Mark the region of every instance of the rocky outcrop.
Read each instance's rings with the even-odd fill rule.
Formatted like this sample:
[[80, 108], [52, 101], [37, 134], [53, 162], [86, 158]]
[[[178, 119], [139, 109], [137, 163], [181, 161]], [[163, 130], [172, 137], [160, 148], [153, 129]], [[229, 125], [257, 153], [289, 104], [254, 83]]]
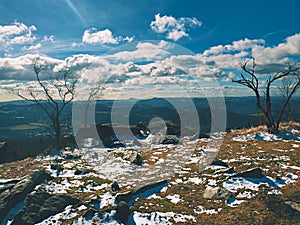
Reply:
[[15, 185], [11, 186], [11, 188], [7, 189], [0, 194], [0, 221], [2, 221], [9, 211], [18, 203], [24, 200], [27, 195], [34, 190], [35, 186], [39, 184], [46, 180], [50, 180], [51, 176], [45, 172], [43, 171], [36, 171], [32, 173], [32, 174], [25, 177], [21, 180], [16, 183]]
[[38, 192], [34, 191], [26, 197], [25, 204], [22, 210], [15, 216], [13, 220], [12, 225], [20, 225], [18, 224], [27, 225], [34, 224], [38, 223], [51, 216], [63, 211], [67, 205], [77, 205], [81, 203], [81, 201], [75, 198], [65, 195], [52, 195], [46, 192], [42, 191]]

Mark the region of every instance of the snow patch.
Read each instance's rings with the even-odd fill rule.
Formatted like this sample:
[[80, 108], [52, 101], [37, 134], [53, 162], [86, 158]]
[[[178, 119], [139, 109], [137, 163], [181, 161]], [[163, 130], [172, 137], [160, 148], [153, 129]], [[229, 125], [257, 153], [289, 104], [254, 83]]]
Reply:
[[167, 195], [166, 198], [170, 200], [172, 203], [176, 204], [180, 202], [181, 201], [183, 200], [180, 199], [180, 195], [176, 194], [172, 195]]
[[171, 212], [165, 212], [167, 213], [158, 212], [146, 213], [134, 212], [133, 217], [134, 221], [136, 225], [150, 224], [161, 225], [172, 225], [173, 223], [169, 221], [172, 219], [177, 223], [181, 222], [182, 224], [191, 220], [194, 222], [196, 222], [195, 217], [191, 215], [175, 214], [177, 213]]

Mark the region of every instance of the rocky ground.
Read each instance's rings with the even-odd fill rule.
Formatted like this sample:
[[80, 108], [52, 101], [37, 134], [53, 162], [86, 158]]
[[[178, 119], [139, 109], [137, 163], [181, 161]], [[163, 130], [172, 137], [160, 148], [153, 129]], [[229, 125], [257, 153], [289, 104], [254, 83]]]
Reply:
[[175, 144], [171, 143], [151, 146], [147, 149], [133, 148], [99, 149], [92, 147], [80, 149], [69, 149], [49, 155], [26, 159], [0, 165], [0, 219], [3, 224], [145, 224], [300, 224], [300, 140], [299, 125], [284, 127], [289, 132], [281, 132], [278, 136], [266, 134], [265, 128], [261, 127], [245, 130], [236, 130], [224, 135], [220, 151], [209, 146], [210, 139], [206, 138]]

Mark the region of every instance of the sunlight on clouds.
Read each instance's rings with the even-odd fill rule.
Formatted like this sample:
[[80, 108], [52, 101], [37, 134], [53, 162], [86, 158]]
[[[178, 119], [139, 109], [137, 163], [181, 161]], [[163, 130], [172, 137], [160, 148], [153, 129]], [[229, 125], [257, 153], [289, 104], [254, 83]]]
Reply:
[[191, 28], [196, 27], [200, 27], [203, 23], [196, 18], [194, 18], [182, 17], [178, 19], [177, 19], [172, 16], [160, 16], [160, 14], [156, 14], [155, 16], [155, 20], [150, 23], [150, 25], [151, 29], [157, 33], [165, 33], [167, 34], [166, 38], [171, 40], [176, 41], [182, 38], [183, 37], [185, 37], [189, 36], [187, 32], [188, 29]]
[[138, 42], [136, 45], [135, 50], [130, 51], [128, 50], [121, 51], [111, 55], [105, 56], [110, 59], [127, 61], [138, 60], [144, 60], [148, 61], [153, 60], [159, 60], [164, 58], [169, 55], [170, 55], [169, 49], [174, 47], [169, 43], [165, 41], [160, 41], [159, 43], [143, 42]]
[[112, 31], [111, 31], [108, 29], [100, 30], [99, 32], [96, 28], [92, 28], [88, 30], [85, 30], [83, 35], [82, 37], [82, 41], [83, 43], [92, 44], [117, 44], [121, 41], [133, 42], [133, 37], [127, 37], [129, 36], [124, 37], [124, 38], [120, 36], [118, 37], [114, 37]]

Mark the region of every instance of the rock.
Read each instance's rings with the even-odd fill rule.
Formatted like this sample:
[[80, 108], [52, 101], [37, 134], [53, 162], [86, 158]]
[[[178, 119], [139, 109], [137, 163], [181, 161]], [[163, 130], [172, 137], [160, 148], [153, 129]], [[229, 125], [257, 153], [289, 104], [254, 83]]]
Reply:
[[292, 201], [287, 201], [284, 203], [291, 206], [291, 207], [299, 212], [300, 212], [300, 204]]
[[64, 170], [63, 166], [56, 164], [51, 164], [50, 167], [52, 170], [56, 170], [57, 177], [59, 174], [59, 173], [63, 171]]
[[128, 220], [128, 218], [131, 213], [130, 209], [126, 202], [122, 201], [120, 202], [119, 203], [116, 208], [116, 212], [115, 216], [116, 220], [117, 220], [125, 224]]
[[84, 175], [92, 172], [92, 170], [88, 169], [75, 169], [77, 170], [73, 173], [76, 175]]
[[225, 174], [223, 173], [231, 174], [236, 172], [234, 171], [233, 167], [228, 168], [220, 169], [214, 172], [214, 174]]
[[143, 145], [136, 139], [135, 138], [132, 144], [134, 146], [140, 147]]
[[12, 225], [20, 225], [18, 224], [27, 225], [34, 224], [38, 223], [51, 216], [63, 211], [67, 205], [76, 205], [81, 203], [81, 201], [77, 199], [70, 196], [64, 195], [52, 195], [44, 191], [34, 191], [26, 197], [24, 206], [22, 210], [18, 212], [13, 220]]
[[230, 166], [221, 160], [219, 159], [214, 159], [212, 163], [210, 164], [213, 166], [220, 166], [224, 167], [229, 168]]
[[207, 187], [204, 192], [203, 195], [204, 198], [210, 199], [223, 200], [223, 199], [227, 200], [231, 198], [233, 196], [231, 192], [228, 190], [222, 187]]
[[261, 168], [253, 168], [255, 169], [250, 169], [240, 173], [238, 173], [232, 176], [233, 177], [237, 177], [250, 178], [254, 178], [258, 179], [261, 178], [265, 178], [265, 176], [262, 172]]
[[96, 210], [91, 208], [92, 209], [87, 210], [83, 216], [86, 220], [88, 220], [92, 218], [96, 213], [97, 211]]
[[7, 150], [8, 146], [7, 142], [0, 142], [0, 152], [5, 151]]
[[196, 133], [190, 137], [190, 141], [194, 141], [195, 140], [205, 138], [210, 138], [210, 136], [204, 133], [200, 133], [198, 132]]
[[178, 144], [180, 140], [179, 141], [179, 137], [178, 139], [175, 135], [167, 135], [164, 139], [161, 144], [174, 144], [174, 145]]
[[0, 194], [5, 191], [5, 190], [10, 189], [18, 182], [22, 179], [1, 179], [0, 184]]
[[117, 182], [116, 181], [112, 183], [114, 184], [111, 185], [111, 189], [113, 192], [117, 192], [120, 191], [120, 188]]
[[8, 143], [6, 142], [0, 142], [0, 153], [1, 157], [0, 159], [0, 163], [3, 163], [9, 161], [17, 160], [16, 156], [14, 153], [13, 155], [11, 151], [9, 151], [8, 147]]
[[43, 182], [43, 181], [52, 179], [50, 175], [43, 171], [38, 170], [32, 173], [31, 175], [27, 176], [23, 179], [18, 182], [10, 189], [5, 190], [5, 191], [0, 194], [0, 221], [2, 221], [9, 211], [18, 203], [24, 200], [27, 195], [31, 192], [33, 191], [36, 186], [37, 185]]
[[128, 203], [132, 201], [139, 195], [144, 194], [142, 193], [147, 193], [146, 196], [151, 195], [161, 190], [161, 188], [162, 188], [168, 185], [168, 183], [166, 180], [155, 183], [149, 184], [147, 185], [137, 189], [124, 194], [118, 194], [116, 197], [115, 202], [118, 203], [122, 201]]
[[79, 155], [75, 155], [69, 154], [67, 155], [65, 155], [64, 158], [66, 160], [74, 160], [79, 159], [83, 156]]
[[139, 153], [135, 151], [131, 150], [127, 150], [129, 151], [124, 151], [123, 159], [128, 161], [133, 164], [140, 165], [142, 165], [143, 160]]
[[295, 220], [295, 223], [292, 224], [300, 224], [300, 219], [299, 204], [291, 201], [283, 201], [283, 200], [276, 197], [270, 197], [265, 200], [268, 210], [273, 211], [271, 212], [276, 213], [276, 216], [280, 218], [281, 217], [285, 219], [290, 219]]

